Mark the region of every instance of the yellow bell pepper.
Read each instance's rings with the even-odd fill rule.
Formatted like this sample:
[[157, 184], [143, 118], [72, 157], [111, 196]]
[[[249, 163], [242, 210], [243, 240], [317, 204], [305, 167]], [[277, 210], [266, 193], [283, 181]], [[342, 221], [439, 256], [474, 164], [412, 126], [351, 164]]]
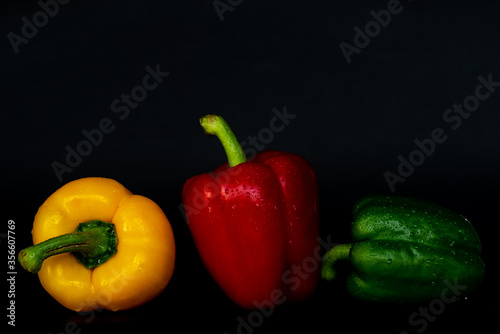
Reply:
[[118, 182], [108, 178], [85, 178], [70, 182], [59, 189], [48, 198], [39, 209], [34, 220], [32, 233], [34, 245], [21, 251], [17, 258], [26, 270], [37, 273], [44, 289], [64, 306], [75, 311], [86, 311], [103, 308], [115, 311], [129, 309], [145, 303], [160, 294], [167, 285], [173, 273], [175, 258], [175, 245], [173, 231], [167, 218], [159, 206], [149, 199], [139, 195], [134, 195]]

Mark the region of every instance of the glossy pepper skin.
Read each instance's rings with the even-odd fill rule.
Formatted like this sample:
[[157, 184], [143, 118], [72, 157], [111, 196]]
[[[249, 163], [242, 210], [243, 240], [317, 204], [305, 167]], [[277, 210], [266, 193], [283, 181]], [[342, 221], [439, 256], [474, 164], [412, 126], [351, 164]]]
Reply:
[[[354, 207], [354, 221], [352, 225], [353, 244], [335, 246], [325, 255], [322, 271], [323, 278], [330, 280], [335, 277], [334, 262], [348, 259], [352, 265], [353, 271], [348, 278], [347, 286], [350, 293], [358, 299], [381, 302], [417, 302], [442, 297], [444, 292], [449, 291], [450, 287], [459, 284], [464, 293], [478, 287], [484, 276], [485, 266], [480, 257], [481, 244], [475, 229], [466, 218], [443, 207], [426, 201], [395, 196], [375, 196], [362, 199]], [[447, 299], [453, 294], [448, 292]]]
[[[310, 295], [315, 288], [319, 275], [319, 259], [315, 254], [318, 250], [318, 193], [316, 175], [307, 161], [298, 155], [275, 151], [265, 151], [258, 154], [250, 161], [236, 162], [235, 166], [222, 165], [213, 172], [196, 176], [186, 181], [182, 195], [188, 225], [202, 260], [209, 272], [224, 291], [235, 303], [245, 308], [255, 308], [263, 301], [270, 301], [274, 298], [281, 301], [301, 300]], [[208, 134], [214, 134], [207, 129], [207, 122], [223, 122], [224, 126], [229, 129], [220, 117], [213, 115], [207, 115], [200, 121]], [[225, 147], [231, 165], [231, 150], [219, 136]]]
[[[92, 177], [76, 180], [68, 183], [52, 194], [40, 207], [35, 217], [32, 232], [34, 246], [28, 248], [20, 252], [19, 259], [24, 268], [32, 272], [37, 272], [41, 283], [45, 290], [64, 306], [75, 311], [86, 311], [103, 308], [115, 311], [128, 309], [141, 305], [155, 297], [166, 287], [173, 273], [175, 257], [175, 245], [173, 233], [169, 221], [158, 205], [148, 198], [133, 194], [117, 181], [105, 178]], [[97, 219], [98, 224], [110, 227], [115, 235], [114, 250], [107, 259], [89, 263], [82, 254], [92, 253], [113, 246], [113, 242], [106, 241], [107, 236], [101, 236], [97, 228], [94, 235], [79, 234], [74, 232], [89, 224], [94, 225]], [[64, 253], [58, 254], [60, 248]], [[79, 249], [81, 243], [84, 249]]]

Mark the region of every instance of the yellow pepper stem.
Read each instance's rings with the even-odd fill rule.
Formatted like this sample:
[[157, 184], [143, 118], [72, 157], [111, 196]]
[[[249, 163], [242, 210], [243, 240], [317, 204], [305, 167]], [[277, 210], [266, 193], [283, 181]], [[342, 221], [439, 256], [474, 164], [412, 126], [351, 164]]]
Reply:
[[67, 252], [72, 252], [79, 262], [89, 269], [96, 267], [105, 262], [115, 254], [117, 250], [117, 238], [115, 229], [113, 224], [96, 220], [91, 221], [79, 224], [75, 232], [70, 233], [55, 237], [33, 246], [21, 250], [18, 256], [18, 260], [24, 269], [32, 273], [36, 273], [41, 269], [43, 261], [51, 256]]

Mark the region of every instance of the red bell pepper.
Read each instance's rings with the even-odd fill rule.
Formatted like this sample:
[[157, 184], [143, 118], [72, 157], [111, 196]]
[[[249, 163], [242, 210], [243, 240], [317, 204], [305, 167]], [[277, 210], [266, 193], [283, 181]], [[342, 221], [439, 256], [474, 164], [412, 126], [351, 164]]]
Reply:
[[228, 125], [220, 116], [208, 115], [199, 120], [206, 134], [215, 135], [219, 138], [226, 152], [229, 164], [222, 165], [213, 172], [191, 177], [184, 186], [182, 197], [188, 225], [194, 241], [203, 262], [211, 275], [229, 297], [237, 304], [245, 308], [256, 308], [265, 303], [273, 305], [284, 302], [304, 299], [312, 293], [317, 284], [319, 263], [319, 244], [318, 191], [316, 175], [307, 161], [296, 154], [274, 151], [265, 151], [257, 154], [251, 161], [247, 161], [245, 154]]

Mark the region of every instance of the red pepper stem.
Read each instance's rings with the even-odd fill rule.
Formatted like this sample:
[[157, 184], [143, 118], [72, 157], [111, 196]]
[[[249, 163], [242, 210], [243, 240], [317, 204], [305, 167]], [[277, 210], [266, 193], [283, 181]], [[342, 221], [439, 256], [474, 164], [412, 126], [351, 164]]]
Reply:
[[246, 156], [241, 146], [238, 142], [234, 134], [229, 126], [222, 117], [217, 115], [210, 114], [200, 118], [200, 123], [202, 127], [207, 135], [214, 135], [218, 137], [222, 144], [226, 153], [228, 159], [229, 167], [232, 167], [247, 161]]
[[33, 246], [21, 250], [18, 256], [18, 260], [24, 269], [32, 273], [36, 273], [41, 269], [43, 261], [49, 257], [66, 252], [71, 252], [79, 262], [89, 269], [96, 267], [105, 262], [115, 254], [117, 250], [117, 239], [114, 225], [110, 223], [95, 220], [79, 224], [75, 232], [69, 233], [52, 238]]
[[333, 247], [325, 254], [322, 260], [322, 264], [321, 273], [322, 278], [328, 281], [334, 280], [336, 276], [336, 271], [334, 268], [335, 263], [340, 260], [348, 260], [352, 244], [342, 244]]

